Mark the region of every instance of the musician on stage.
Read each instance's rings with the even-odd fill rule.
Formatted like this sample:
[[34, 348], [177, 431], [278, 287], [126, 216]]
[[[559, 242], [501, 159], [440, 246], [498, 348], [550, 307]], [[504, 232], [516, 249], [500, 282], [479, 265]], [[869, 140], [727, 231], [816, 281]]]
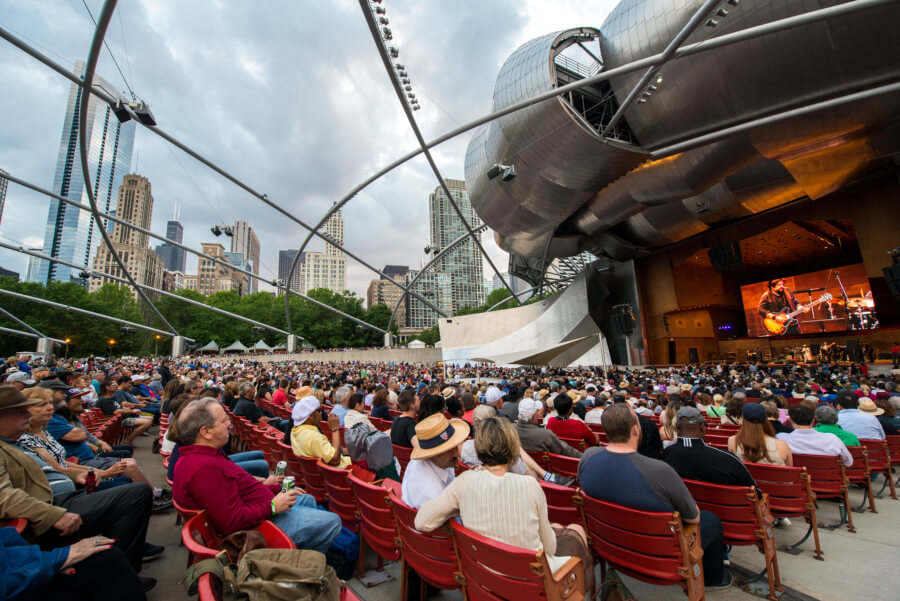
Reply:
[[[792, 290], [786, 287], [783, 277], [768, 281], [768, 290], [762, 294], [758, 307], [758, 312], [762, 319], [773, 319], [785, 310], [791, 312], [798, 310], [809, 312], [810, 308], [800, 304]], [[795, 320], [785, 327], [784, 335], [797, 335], [801, 334], [798, 322]]]

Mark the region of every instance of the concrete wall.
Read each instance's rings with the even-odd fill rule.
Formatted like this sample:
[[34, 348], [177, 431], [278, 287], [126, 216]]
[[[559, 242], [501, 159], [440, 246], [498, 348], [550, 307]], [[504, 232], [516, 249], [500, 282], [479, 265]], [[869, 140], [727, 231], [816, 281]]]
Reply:
[[303, 352], [292, 354], [258, 355], [237, 355], [228, 357], [235, 358], [242, 358], [266, 362], [302, 361], [323, 362], [344, 362], [355, 361], [385, 363], [436, 363], [442, 359], [441, 348], [412, 349], [400, 348], [386, 348], [384, 349], [353, 349], [345, 351], [323, 351]]

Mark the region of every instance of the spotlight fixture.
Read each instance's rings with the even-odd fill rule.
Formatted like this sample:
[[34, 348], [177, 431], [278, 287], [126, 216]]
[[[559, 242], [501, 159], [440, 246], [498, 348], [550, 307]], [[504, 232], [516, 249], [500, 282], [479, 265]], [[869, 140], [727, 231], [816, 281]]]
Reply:
[[386, 14], [386, 10], [385, 8], [380, 6], [373, 7], [376, 14], [382, 15]]
[[384, 39], [389, 41], [393, 39], [392, 33], [389, 27], [383, 27], [382, 30], [383, 35]]
[[112, 109], [118, 121], [122, 123], [129, 121], [132, 118], [126, 108], [126, 104], [121, 100], [117, 100], [115, 105], [113, 105]]
[[135, 115], [141, 123], [147, 126], [155, 126], [157, 123], [148, 105], [143, 100], [136, 103], [132, 103]]
[[86, 280], [91, 278], [93, 276], [90, 272], [86, 270], [82, 270], [79, 274], [79, 278]]
[[378, 18], [378, 22], [383, 25], [387, 25], [389, 24], [389, 20], [386, 17], [382, 16]]
[[221, 228], [217, 225], [211, 228], [211, 231], [213, 235], [217, 237], [221, 236], [222, 232]]
[[398, 58], [399, 54], [399, 49], [393, 46], [389, 46], [388, 49], [389, 53], [392, 58]]
[[227, 236], [232, 237], [234, 234], [232, 226], [226, 225], [216, 225], [211, 228], [211, 232], [217, 237], [224, 233]]
[[497, 163], [490, 167], [486, 174], [489, 180], [492, 180], [500, 176], [501, 181], [508, 182], [512, 180], [518, 175], [514, 165], [506, 165]]
[[395, 63], [395, 67], [400, 71], [405, 71], [405, 65], [399, 63]]

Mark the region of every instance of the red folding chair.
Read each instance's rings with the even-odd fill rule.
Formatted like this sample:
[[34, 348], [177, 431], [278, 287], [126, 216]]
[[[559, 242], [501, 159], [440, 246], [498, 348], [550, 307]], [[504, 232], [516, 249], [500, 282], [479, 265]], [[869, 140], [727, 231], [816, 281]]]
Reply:
[[872, 474], [880, 474], [884, 476], [885, 481], [882, 487], [876, 495], [879, 499], [883, 495], [885, 488], [890, 487], [890, 491], [892, 499], [898, 499], [893, 478], [891, 455], [888, 449], [888, 444], [886, 440], [866, 439], [859, 439], [860, 443], [866, 450], [870, 470]]
[[420, 599], [425, 599], [428, 584], [443, 590], [452, 590], [461, 588], [461, 584], [457, 578], [458, 572], [457, 560], [449, 530], [446, 526], [430, 533], [421, 532], [416, 529], [414, 523], [417, 512], [403, 502], [399, 495], [392, 493], [390, 497], [399, 537], [395, 540], [401, 551], [401, 601], [406, 601], [408, 596], [407, 584], [409, 571], [413, 570], [420, 576]]
[[810, 485], [810, 478], [805, 467], [792, 467], [750, 463], [744, 463], [760, 489], [768, 495], [770, 513], [776, 517], [803, 517], [809, 525], [809, 529], [800, 541], [790, 546], [784, 546], [779, 549], [795, 555], [802, 552], [796, 548], [805, 542], [811, 534], [814, 535], [815, 549], [815, 559], [823, 560], [819, 539], [815, 500], [816, 496]]
[[571, 558], [554, 573], [550, 567], [543, 549], [536, 551], [521, 548], [499, 542], [476, 533], [466, 528], [456, 521], [450, 521], [451, 531], [465, 588], [467, 599], [496, 601], [551, 600], [583, 601], [585, 597], [583, 564], [581, 558]]
[[569, 438], [558, 436], [559, 440], [565, 443], [572, 448], [578, 451], [583, 453], [587, 449], [587, 445], [583, 439], [579, 439]]
[[821, 524], [821, 527], [832, 530], [846, 523], [850, 532], [856, 532], [852, 519], [852, 513], [850, 506], [848, 488], [849, 484], [842, 458], [838, 456], [829, 456], [794, 454], [793, 459], [794, 467], [805, 467], [809, 476], [812, 490], [818, 498], [837, 499], [839, 504], [840, 520], [837, 524]]
[[551, 453], [547, 453], [549, 466], [548, 470], [554, 473], [577, 478], [577, 470], [580, 459]]
[[326, 503], [328, 498], [323, 475], [318, 466], [319, 460], [314, 457], [297, 457], [303, 476], [304, 484], [303, 488], [309, 494], [313, 496], [317, 503], [323, 504]]
[[876, 513], [875, 496], [872, 490], [871, 481], [871, 472], [868, 461], [868, 453], [865, 447], [861, 446], [849, 446], [848, 449], [853, 459], [853, 463], [849, 466], [845, 466], [846, 475], [849, 483], [861, 486], [864, 492], [862, 501], [859, 506], [854, 508], [855, 511], [862, 511], [868, 499], [870, 512]]
[[[200, 560], [215, 557], [218, 553], [218, 547], [223, 537], [214, 530], [207, 517], [205, 512], [201, 512], [187, 521], [182, 528], [182, 541], [189, 552], [189, 565]], [[264, 521], [257, 529], [263, 534], [266, 540], [267, 547], [279, 549], [292, 549], [297, 548], [289, 536], [270, 521]]]
[[340, 517], [344, 526], [354, 532], [359, 532], [359, 521], [357, 517], [358, 509], [355, 496], [349, 481], [350, 470], [329, 466], [319, 460], [318, 467], [322, 475], [328, 499], [329, 509]]
[[358, 576], [362, 576], [365, 570], [365, 544], [369, 545], [378, 557], [378, 570], [383, 569], [383, 560], [394, 561], [400, 558], [400, 549], [395, 539], [397, 533], [389, 490], [366, 482], [351, 474], [349, 478], [353, 490], [356, 495], [358, 506], [357, 518], [360, 523], [360, 548], [358, 570]]
[[412, 448], [400, 446], [394, 444], [393, 447], [394, 456], [400, 464], [402, 473], [403, 471], [404, 473], [408, 464], [411, 459]]
[[557, 485], [539, 479], [539, 483], [544, 493], [548, 508], [548, 517], [550, 521], [564, 525], [581, 523], [581, 514], [580, 505], [582, 500], [577, 491], [574, 487]]

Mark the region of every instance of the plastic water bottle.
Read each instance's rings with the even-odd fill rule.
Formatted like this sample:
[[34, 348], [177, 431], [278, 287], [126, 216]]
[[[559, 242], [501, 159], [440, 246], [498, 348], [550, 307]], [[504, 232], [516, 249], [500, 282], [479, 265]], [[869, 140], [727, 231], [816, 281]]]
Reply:
[[97, 480], [95, 472], [93, 468], [90, 468], [87, 473], [84, 488], [87, 494], [93, 493], [96, 489], [97, 485]]

